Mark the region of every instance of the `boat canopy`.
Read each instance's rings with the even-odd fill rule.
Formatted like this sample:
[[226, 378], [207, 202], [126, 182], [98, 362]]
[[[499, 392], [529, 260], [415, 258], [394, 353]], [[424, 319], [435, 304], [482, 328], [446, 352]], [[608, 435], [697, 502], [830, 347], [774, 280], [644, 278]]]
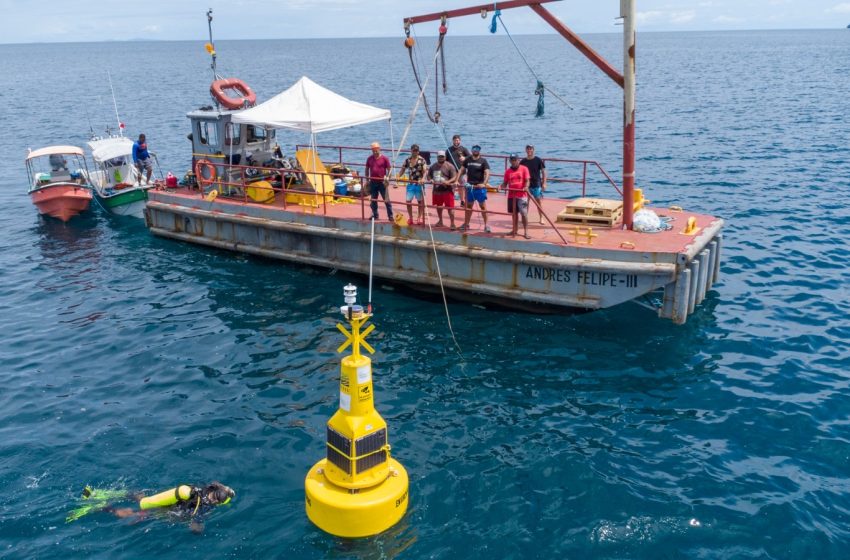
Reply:
[[308, 132], [312, 134], [384, 120], [392, 119], [390, 111], [348, 99], [317, 84], [304, 75], [293, 86], [265, 102], [255, 107], [234, 113], [231, 122], [258, 125], [267, 128], [276, 128], [290, 129]]
[[29, 160], [38, 157], [55, 154], [84, 156], [83, 150], [79, 147], [67, 145], [60, 145], [58, 146], [51, 146], [31, 151], [27, 156], [26, 160]]
[[129, 155], [132, 153], [133, 141], [125, 137], [113, 137], [91, 141], [87, 144], [91, 148], [92, 158], [95, 162], [102, 163], [112, 159]]

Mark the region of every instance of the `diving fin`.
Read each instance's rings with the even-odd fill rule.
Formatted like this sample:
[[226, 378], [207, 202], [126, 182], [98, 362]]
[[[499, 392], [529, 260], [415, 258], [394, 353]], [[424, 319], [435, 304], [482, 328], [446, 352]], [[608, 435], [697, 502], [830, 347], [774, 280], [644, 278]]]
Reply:
[[128, 494], [127, 490], [99, 489], [94, 489], [86, 484], [79, 499], [84, 501], [83, 505], [70, 512], [66, 518], [66, 523], [74, 521], [94, 511], [98, 511], [102, 510], [108, 506], [110, 502], [125, 499]]

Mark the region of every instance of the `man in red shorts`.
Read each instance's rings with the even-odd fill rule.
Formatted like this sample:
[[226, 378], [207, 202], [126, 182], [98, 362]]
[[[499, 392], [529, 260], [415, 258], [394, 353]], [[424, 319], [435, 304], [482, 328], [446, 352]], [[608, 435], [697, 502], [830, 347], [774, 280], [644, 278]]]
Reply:
[[508, 212], [512, 213], [512, 230], [509, 236], [516, 236], [518, 228], [518, 216], [522, 216], [522, 221], [524, 232], [524, 236], [527, 240], [530, 238], [527, 232], [528, 212], [528, 202], [527, 198], [530, 181], [530, 172], [525, 166], [521, 165], [518, 154], [510, 154], [509, 158], [510, 162], [510, 167], [505, 172], [502, 187], [507, 189]]
[[432, 204], [437, 208], [438, 222], [434, 225], [437, 227], [444, 227], [442, 219], [443, 206], [447, 208], [450, 222], [450, 229], [455, 230], [454, 214], [452, 209], [454, 206], [454, 195], [453, 188], [456, 181], [458, 172], [455, 166], [446, 160], [446, 152], [441, 150], [437, 152], [437, 162], [431, 165], [427, 174], [427, 179], [431, 181], [433, 185], [432, 196]]

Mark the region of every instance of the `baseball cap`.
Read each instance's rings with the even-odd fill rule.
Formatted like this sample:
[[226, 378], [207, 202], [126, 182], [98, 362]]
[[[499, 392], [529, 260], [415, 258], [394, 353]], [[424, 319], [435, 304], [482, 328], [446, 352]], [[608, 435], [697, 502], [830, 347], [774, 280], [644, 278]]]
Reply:
[[516, 153], [512, 153], [509, 155], [509, 159], [512, 160], [519, 159], [519, 155]]
[[530, 144], [529, 144], [524, 148], [529, 149], [534, 149], [534, 145]]
[[481, 151], [481, 149], [480, 145], [476, 145], [478, 144], [474, 145], [473, 145], [471, 149], [473, 151]]
[[437, 157], [445, 157], [446, 154], [444, 150], [441, 150], [437, 151]]

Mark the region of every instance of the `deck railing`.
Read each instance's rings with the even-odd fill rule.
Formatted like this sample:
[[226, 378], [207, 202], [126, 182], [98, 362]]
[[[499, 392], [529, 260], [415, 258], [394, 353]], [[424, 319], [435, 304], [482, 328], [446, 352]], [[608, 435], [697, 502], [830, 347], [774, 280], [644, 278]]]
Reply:
[[[547, 165], [548, 175], [547, 182], [557, 184], [574, 184], [581, 185], [581, 197], [587, 196], [588, 178], [588, 171], [596, 171], [601, 177], [601, 183], [606, 184], [611, 187], [622, 197], [622, 192], [620, 187], [606, 171], [599, 162], [592, 160], [555, 158], [543, 158]], [[326, 165], [330, 162], [353, 169], [364, 169], [366, 159], [371, 152], [371, 148], [351, 146], [327, 145], [315, 145], [321, 159], [323, 154], [334, 154], [335, 160], [323, 160]], [[509, 168], [509, 156], [502, 154], [480, 154], [491, 163], [491, 177], [497, 177], [502, 178], [503, 174], [495, 173], [495, 168], [491, 162], [502, 161], [502, 169]], [[551, 174], [552, 169], [577, 168], [572, 176], [562, 177]], [[410, 154], [409, 150], [398, 150], [397, 155], [396, 167], [400, 168], [404, 158]], [[361, 155], [367, 154], [356, 161], [352, 161], [352, 156], [346, 156], [346, 152], [353, 152]], [[432, 164], [436, 161], [436, 150], [419, 152], [430, 154]], [[295, 150], [310, 149], [311, 146], [298, 144]], [[572, 193], [566, 192], [564, 196], [571, 197]]]
[[[323, 183], [316, 177], [329, 177], [332, 181], [342, 177], [341, 173], [305, 171], [299, 168], [261, 167], [253, 165], [239, 165], [226, 163], [219, 158], [207, 159], [196, 171], [201, 188], [200, 196], [207, 196], [212, 189], [216, 190], [218, 196], [247, 203], [262, 203], [267, 190], [285, 209], [289, 203], [287, 195], [299, 196], [299, 205], [303, 206], [305, 202], [327, 215], [329, 206], [343, 202], [356, 204], [359, 199], [361, 219], [366, 220], [371, 216], [369, 186], [360, 170], [365, 168], [365, 157], [362, 162], [350, 162], [351, 156], [346, 157], [346, 151], [359, 153], [370, 152], [370, 148], [318, 145], [320, 159], [331, 150], [337, 156], [334, 161], [323, 160], [324, 164], [331, 168], [335, 166], [347, 169], [361, 185], [360, 193], [317, 192], [312, 183]], [[580, 171], [579, 177], [562, 178], [549, 175], [547, 181], [551, 184], [580, 185], [582, 197], [587, 196], [588, 170], [595, 168], [602, 176], [600, 183], [609, 185], [619, 193], [620, 189], [607, 172], [596, 161], [553, 158], [546, 158], [547, 169], [560, 168], [565, 165], [578, 167]], [[403, 212], [406, 208], [406, 197], [393, 196], [394, 187], [404, 188], [409, 180], [393, 175], [387, 188], [387, 201], [395, 206], [395, 212]], [[451, 209], [427, 203], [429, 199], [425, 197], [426, 214], [431, 214], [432, 210], [444, 209], [448, 212], [460, 212], [459, 221], [463, 223], [465, 210], [465, 189], [458, 189], [461, 193], [460, 204]], [[509, 164], [507, 155], [481, 155], [491, 161], [501, 161], [504, 170]], [[512, 216], [507, 212], [496, 210], [491, 207], [486, 210], [489, 216]], [[539, 208], [540, 214], [560, 236], [553, 220]], [[497, 178], [499, 185], [504, 174], [495, 172], [491, 163], [491, 178]], [[482, 211], [477, 205], [472, 211], [474, 216], [479, 216]], [[490, 185], [489, 190], [501, 190], [500, 186]], [[410, 153], [404, 149], [399, 155]], [[569, 197], [569, 193], [557, 193]], [[378, 204], [383, 205], [384, 201], [379, 199]], [[296, 149], [307, 148], [299, 145]], [[419, 206], [415, 200], [412, 205]]]

